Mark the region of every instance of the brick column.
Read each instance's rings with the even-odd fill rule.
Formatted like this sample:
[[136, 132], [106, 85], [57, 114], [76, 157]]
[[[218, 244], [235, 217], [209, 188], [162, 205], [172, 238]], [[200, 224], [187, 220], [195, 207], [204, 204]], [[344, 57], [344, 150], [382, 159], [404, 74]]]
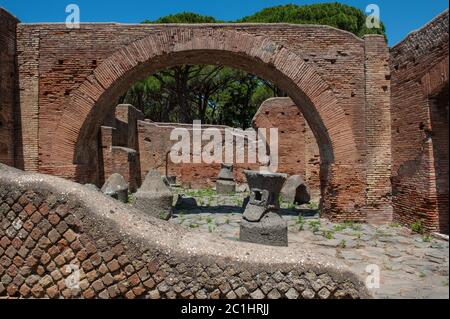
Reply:
[[16, 31], [18, 20], [0, 7], [0, 162], [10, 166], [15, 166], [15, 152], [14, 148], [15, 142], [15, 120], [14, 113], [16, 106], [16, 82], [17, 78], [16, 67]]
[[111, 176], [113, 168], [112, 157], [113, 133], [114, 135], [115, 128], [106, 126], [102, 126], [100, 133], [101, 144], [99, 147], [101, 152], [100, 154], [102, 163], [100, 163], [99, 168], [99, 173], [100, 177], [99, 184], [100, 186]]
[[30, 29], [23, 26], [19, 26], [17, 34], [17, 49], [18, 69], [19, 73], [18, 78], [20, 92], [19, 97], [20, 105], [17, 106], [17, 110], [16, 117], [18, 122], [17, 129], [16, 162], [18, 167], [27, 171], [39, 171], [39, 58], [40, 36], [39, 30]]
[[390, 102], [390, 84], [389, 51], [384, 37], [380, 35], [368, 35], [364, 37], [365, 43], [365, 85], [366, 89], [365, 112], [365, 119], [367, 150], [366, 173], [366, 206], [367, 222], [377, 224], [390, 222], [392, 219], [392, 208], [391, 195], [392, 191], [390, 178], [391, 176], [391, 125]]

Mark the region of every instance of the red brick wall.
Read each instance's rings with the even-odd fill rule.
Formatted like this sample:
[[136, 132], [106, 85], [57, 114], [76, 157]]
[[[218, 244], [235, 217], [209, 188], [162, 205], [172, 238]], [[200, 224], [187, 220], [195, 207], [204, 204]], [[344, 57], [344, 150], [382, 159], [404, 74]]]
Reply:
[[448, 84], [439, 94], [431, 97], [430, 104], [430, 109], [431, 123], [433, 130], [432, 134], [434, 163], [436, 196], [439, 230], [444, 233], [448, 233], [449, 223], [449, 217], [448, 213], [449, 205], [449, 125], [448, 121], [449, 115], [449, 95]]
[[101, 148], [99, 152], [101, 156], [99, 163], [99, 181], [97, 186], [101, 187], [111, 175], [117, 173], [123, 176], [128, 185], [131, 192], [135, 192], [140, 185], [141, 180], [140, 177], [140, 171], [137, 154], [136, 150], [125, 147], [112, 145], [113, 137], [115, 133], [115, 128], [103, 126], [101, 128]]
[[14, 151], [15, 141], [15, 119], [14, 115], [16, 102], [15, 99], [17, 78], [16, 67], [16, 29], [18, 20], [7, 12], [0, 8], [0, 162], [11, 166], [15, 166], [15, 155]]
[[114, 127], [106, 126], [102, 126], [100, 133], [100, 143], [101, 147], [99, 149], [99, 154], [101, 157], [99, 163], [99, 180], [97, 184], [99, 187], [104, 184], [104, 183], [112, 174], [117, 172], [113, 172], [112, 163], [112, 155], [113, 137], [115, 129]]
[[[364, 207], [375, 203], [368, 199], [366, 169], [374, 177], [381, 168], [380, 176], [372, 180], [370, 187], [376, 187], [372, 198], [382, 198], [386, 171], [368, 160], [378, 145], [367, 143], [367, 136], [380, 133], [376, 126], [367, 127], [366, 104], [369, 100], [366, 95], [368, 46], [366, 42], [347, 32], [323, 26], [273, 25], [257, 24], [241, 25], [147, 25], [83, 24], [80, 30], [67, 30], [63, 24], [42, 24], [38, 25], [20, 25], [18, 33], [19, 58], [22, 62], [20, 84], [23, 88], [22, 122], [30, 123], [30, 130], [22, 130], [23, 138], [30, 140], [26, 161], [32, 169], [37, 163], [40, 171], [85, 182], [98, 182], [98, 136], [101, 124], [119, 98], [132, 83], [154, 72], [173, 65], [189, 63], [200, 64], [220, 63], [246, 70], [273, 82], [286, 92], [300, 108], [317, 140], [321, 156], [322, 168], [320, 176], [324, 197], [324, 214], [339, 220], [348, 219], [365, 220], [368, 212]], [[372, 95], [375, 109], [385, 111], [384, 91]], [[384, 121], [383, 112], [374, 112], [372, 122]], [[375, 72], [384, 72], [385, 65], [373, 64]]]
[[138, 149], [137, 130], [137, 121], [144, 119], [144, 114], [140, 111], [131, 105], [125, 105], [121, 104], [123, 105], [118, 105], [115, 109], [115, 118], [114, 127], [116, 128], [114, 136], [114, 140], [113, 145], [126, 147], [137, 150]]
[[[393, 159], [392, 168], [394, 218], [401, 223], [408, 225], [421, 219], [429, 230], [448, 232], [448, 171], [443, 169], [448, 157], [448, 140], [443, 137], [446, 133], [444, 127], [448, 122], [448, 106], [441, 105], [438, 112], [435, 101], [440, 91], [444, 97], [448, 89], [448, 10], [419, 30], [411, 34], [403, 41], [391, 49], [391, 59], [390, 64], [392, 76], [391, 84], [392, 88], [391, 100], [392, 110], [392, 155]], [[445, 185], [439, 188], [438, 192], [436, 185]]]
[[380, 224], [392, 221], [393, 210], [391, 200], [392, 191], [390, 178], [391, 174], [391, 121], [390, 88], [389, 50], [386, 45], [384, 37], [379, 35], [367, 35], [365, 38], [365, 50], [366, 58], [365, 62], [366, 82], [365, 125], [367, 148], [366, 170], [367, 196], [366, 209], [367, 221], [374, 224]]
[[102, 126], [100, 134], [98, 171], [99, 176], [97, 185], [102, 186], [105, 181], [114, 173], [121, 174], [128, 183], [130, 191], [135, 192], [141, 183], [141, 175], [140, 164], [138, 155], [137, 126], [137, 121], [144, 118], [143, 113], [130, 105], [118, 105], [104, 123], [115, 126]]
[[19, 76], [19, 85], [20, 93], [18, 94], [19, 100], [19, 104], [17, 110], [18, 129], [16, 151], [16, 162], [18, 167], [30, 171], [38, 171], [39, 167], [39, 95], [39, 47], [40, 39], [38, 31], [32, 32], [25, 32], [19, 25], [17, 31], [17, 56]]
[[[111, 158], [113, 146], [122, 146], [132, 148], [135, 139], [140, 141], [134, 149], [139, 150], [139, 165], [142, 169], [141, 175], [142, 179], [152, 169], [158, 169], [162, 175], [166, 175], [166, 163], [168, 159], [168, 175], [177, 176], [178, 182], [186, 186], [197, 187], [209, 187], [214, 186], [221, 164], [198, 164], [188, 163], [175, 164], [166, 156], [175, 142], [170, 140], [170, 133], [175, 128], [185, 127], [192, 130], [192, 126], [173, 123], [168, 123], [139, 122], [139, 132], [133, 132], [142, 114], [132, 116], [128, 115], [138, 113], [134, 107], [127, 105], [118, 105], [114, 113], [115, 119], [108, 118], [105, 123], [115, 123], [115, 127], [102, 127], [102, 151], [103, 157], [104, 173], [105, 179], [113, 173], [121, 173], [127, 181], [129, 174], [126, 169], [119, 169], [120, 165], [126, 167], [126, 161], [119, 165], [119, 163], [127, 158], [123, 157]], [[320, 199], [320, 180], [319, 176], [320, 164], [320, 156], [318, 147], [314, 137], [309, 127], [304, 120], [298, 107], [288, 98], [276, 98], [265, 101], [254, 118], [254, 128], [271, 128], [275, 127], [279, 129], [279, 161], [278, 172], [294, 175], [299, 174], [305, 179], [310, 187], [315, 200]], [[234, 161], [236, 179], [239, 184], [245, 182], [245, 177], [243, 173], [244, 169], [258, 169], [259, 165], [251, 164], [239, 164]], [[223, 135], [224, 126], [203, 126], [203, 130], [212, 127], [220, 129]], [[117, 164], [115, 168], [110, 167], [114, 160]], [[270, 135], [266, 138], [268, 147], [270, 142]], [[236, 151], [236, 142], [232, 147]]]
[[[41, 160], [43, 170], [49, 165], [55, 166], [50, 159], [52, 152], [48, 146], [47, 140], [55, 128], [55, 124], [72, 92], [89, 76], [91, 72], [116, 50], [145, 35], [150, 35], [163, 30], [175, 30], [175, 27], [163, 26], [136, 26], [102, 24], [84, 25], [80, 31], [69, 31], [59, 25], [20, 25], [20, 42], [31, 36], [39, 38], [40, 92], [39, 100], [41, 105], [41, 113], [39, 122], [42, 145]], [[246, 34], [262, 35], [283, 44], [304, 57], [305, 62], [314, 66], [325, 81], [339, 92], [338, 97], [344, 110], [353, 114], [361, 113], [364, 97], [362, 81], [364, 77], [364, 46], [361, 40], [348, 33], [325, 27], [304, 27], [284, 25], [270, 26], [265, 25], [239, 26], [228, 25], [214, 27], [214, 29], [222, 29], [237, 30]], [[351, 121], [350, 126], [355, 127], [361, 125], [356, 119]], [[364, 142], [364, 134], [355, 137], [360, 141]], [[202, 26], [196, 26], [191, 28], [213, 28]], [[363, 148], [364, 143], [360, 143], [358, 147]], [[61, 156], [65, 153], [60, 151]]]
[[[185, 128], [190, 132], [191, 140], [191, 152], [193, 151], [192, 144], [192, 125], [187, 125], [172, 123], [157, 123], [146, 121], [138, 121], [139, 154], [142, 178], [152, 169], [157, 169], [162, 175], [166, 175], [166, 162], [169, 176], [176, 176], [178, 182], [183, 185], [195, 188], [210, 187], [214, 186], [221, 167], [220, 163], [207, 164], [187, 163], [176, 164], [171, 161], [170, 156], [167, 155], [176, 142], [170, 140], [170, 135], [174, 128]], [[247, 169], [259, 169], [260, 165], [244, 163], [237, 163], [234, 156], [234, 174], [237, 183], [245, 183], [246, 179], [243, 171]], [[224, 129], [228, 127], [222, 126], [201, 125], [203, 130], [210, 128], [216, 128], [220, 130], [223, 138], [225, 137]], [[247, 147], [248, 139], [246, 139], [245, 152], [247, 157]], [[236, 153], [236, 143], [233, 143], [233, 149]], [[203, 141], [202, 146], [204, 147], [209, 141]], [[223, 148], [226, 141], [222, 140]], [[225, 159], [224, 152], [221, 157]]]
[[[260, 128], [278, 128], [278, 140], [279, 144], [278, 148], [279, 160], [279, 172], [291, 175], [301, 175], [310, 188], [313, 199], [317, 201], [320, 196], [320, 153], [317, 143], [311, 130], [302, 115], [300, 110], [290, 98], [273, 98], [264, 102], [259, 109], [253, 120], [253, 125], [255, 129]], [[267, 141], [270, 142], [270, 134]]]
[[305, 152], [306, 164], [305, 179], [307, 183], [310, 188], [311, 194], [311, 198], [316, 201], [321, 195], [320, 169], [320, 155], [316, 139], [312, 131], [307, 126], [304, 133], [305, 141]]
[[[368, 36], [364, 41], [349, 33], [323, 26], [271, 25], [258, 24], [238, 25], [147, 25], [83, 24], [81, 30], [69, 30], [62, 24], [18, 25], [17, 36], [18, 97], [15, 154], [16, 166], [74, 179], [81, 182], [99, 182], [99, 138], [100, 126], [123, 92], [135, 81], [151, 73], [175, 64], [218, 62], [246, 70], [272, 81], [289, 94], [299, 107], [317, 139], [322, 161], [320, 177], [323, 188], [325, 214], [337, 219], [384, 220], [389, 217], [389, 169], [392, 175], [395, 220], [408, 224], [422, 218], [429, 230], [448, 231], [448, 216], [442, 212], [448, 207], [448, 172], [445, 168], [448, 158], [448, 142], [444, 128], [448, 121], [448, 107], [442, 102], [448, 88], [448, 11], [411, 35], [390, 51], [390, 76], [386, 66], [386, 47], [379, 37]], [[9, 125], [0, 133], [0, 142], [3, 161], [11, 161], [11, 131], [13, 108], [10, 102], [15, 92], [8, 89], [5, 96], [9, 96], [0, 114]], [[4, 21], [14, 20], [2, 10], [0, 41], [11, 41], [11, 27], [6, 33]], [[387, 134], [389, 118], [389, 89], [391, 97], [391, 143]], [[392, 166], [388, 163], [390, 142], [392, 150]], [[0, 63], [4, 63], [4, 45], [2, 49]], [[2, 89], [5, 76], [1, 73]]]

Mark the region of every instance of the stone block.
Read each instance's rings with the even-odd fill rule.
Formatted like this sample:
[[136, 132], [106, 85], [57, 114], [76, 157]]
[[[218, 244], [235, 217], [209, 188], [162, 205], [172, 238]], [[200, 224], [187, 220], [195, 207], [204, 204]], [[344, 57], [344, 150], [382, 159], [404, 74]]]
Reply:
[[290, 204], [296, 204], [300, 205], [309, 203], [311, 199], [310, 191], [304, 180], [298, 175], [294, 175], [289, 177], [285, 183], [282, 189], [280, 194], [283, 201]]
[[143, 184], [136, 194], [135, 197], [134, 206], [149, 215], [159, 218], [167, 220], [172, 216], [173, 195], [162, 179], [160, 174], [156, 171], [150, 171], [145, 179]]
[[123, 177], [119, 174], [112, 174], [108, 179], [103, 186], [101, 190], [105, 195], [109, 196], [118, 200], [122, 202], [127, 203], [128, 199], [128, 184]]
[[218, 177], [216, 184], [216, 191], [218, 194], [225, 195], [230, 195], [235, 193], [236, 191], [236, 184], [234, 180], [233, 169], [233, 165], [229, 164], [221, 164], [221, 170]]
[[220, 180], [219, 179], [216, 183], [216, 192], [219, 194], [226, 195], [230, 195], [235, 193], [236, 191], [236, 185], [234, 181]]
[[288, 246], [288, 233], [287, 222], [280, 216], [276, 214], [268, 214], [263, 217], [261, 221], [256, 223], [242, 220], [240, 228], [240, 240], [244, 242], [256, 243], [264, 245], [277, 246]]

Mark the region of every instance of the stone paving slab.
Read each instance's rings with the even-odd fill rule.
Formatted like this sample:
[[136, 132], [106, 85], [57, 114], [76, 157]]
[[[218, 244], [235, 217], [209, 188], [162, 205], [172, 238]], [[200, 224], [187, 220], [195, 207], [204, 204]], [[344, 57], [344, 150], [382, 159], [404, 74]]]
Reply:
[[[380, 288], [372, 290], [377, 298], [440, 298], [449, 299], [449, 243], [443, 240], [428, 236], [414, 234], [407, 228], [395, 225], [375, 227], [370, 225], [349, 223], [341, 224], [336, 224], [324, 219], [320, 219], [316, 205], [291, 206], [282, 204], [282, 216], [288, 223], [289, 246], [292, 250], [298, 247], [308, 247], [322, 254], [334, 257], [348, 265], [354, 271], [366, 277], [366, 267], [370, 265], [377, 265], [380, 270], [381, 281]], [[208, 189], [200, 191], [188, 191], [186, 195], [195, 197], [198, 202], [204, 204], [197, 208], [186, 210], [176, 210], [171, 222], [180, 224], [196, 231], [213, 233], [225, 239], [239, 241], [239, 228], [243, 211], [241, 204], [247, 194], [241, 193], [226, 197], [218, 196]], [[216, 205], [224, 202], [228, 205]]]

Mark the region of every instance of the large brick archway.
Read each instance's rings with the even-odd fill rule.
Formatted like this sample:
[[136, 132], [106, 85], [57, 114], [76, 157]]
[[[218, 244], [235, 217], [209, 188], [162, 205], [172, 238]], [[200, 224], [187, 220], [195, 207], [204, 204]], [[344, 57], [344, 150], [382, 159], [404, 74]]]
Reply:
[[1, 161], [10, 163], [19, 168], [68, 178], [81, 183], [100, 181], [99, 129], [106, 115], [117, 103], [119, 96], [125, 92], [131, 84], [157, 71], [180, 64], [221, 64], [244, 70], [273, 82], [287, 93], [299, 108], [312, 131], [320, 148], [323, 213], [335, 219], [385, 222], [391, 220], [391, 131], [389, 50], [383, 37], [370, 35], [362, 39], [348, 32], [325, 26], [278, 24], [259, 24], [141, 25], [107, 23], [95, 24], [81, 24], [80, 29], [67, 29], [64, 24], [21, 24], [5, 12], [0, 12], [10, 24], [1, 24], [1, 41], [11, 39], [13, 49], [0, 56], [1, 70], [16, 70], [2, 79], [14, 88], [15, 95], [3, 100], [2, 121], [7, 123], [0, 132], [0, 144], [6, 145], [12, 138], [15, 142], [14, 149], [0, 150]]
[[142, 25], [107, 23], [82, 23], [80, 29], [68, 29], [65, 24], [23, 24], [6, 11], [0, 8], [0, 162], [26, 170], [50, 174], [83, 182], [95, 181], [99, 174], [96, 161], [99, 157], [99, 126], [106, 113], [117, 103], [117, 99], [133, 82], [161, 69], [180, 64], [222, 64], [245, 70], [271, 81], [287, 92], [300, 109], [314, 134], [320, 148], [323, 213], [335, 219], [347, 219], [386, 223], [394, 219], [406, 225], [422, 219], [427, 229], [448, 232], [448, 215], [442, 214], [448, 206], [448, 140], [445, 128], [448, 122], [448, 104], [444, 103], [448, 94], [448, 10], [392, 48], [388, 49], [384, 36], [368, 35], [361, 39], [351, 33], [325, 26], [278, 24], [160, 24]]
[[[346, 124], [345, 112], [339, 105], [335, 96], [331, 89], [316, 72], [313, 67], [305, 63], [302, 57], [279, 45], [262, 37], [254, 37], [232, 31], [219, 31], [215, 32], [197, 30], [191, 31], [166, 32], [137, 41], [117, 51], [96, 68], [93, 73], [73, 94], [64, 112], [58, 127], [55, 142], [60, 148], [54, 154], [56, 163], [61, 159], [66, 163], [71, 160], [76, 164], [86, 163], [87, 155], [85, 141], [95, 135], [107, 108], [134, 82], [159, 70], [179, 64], [223, 64], [242, 69], [273, 81], [288, 92], [298, 104], [310, 124], [321, 147], [321, 153], [326, 163], [336, 162], [340, 163], [356, 161], [358, 155], [351, 126]], [[336, 156], [334, 149], [339, 150]], [[341, 138], [346, 134], [346, 139]]]
[[[95, 175], [95, 160], [90, 155], [96, 153], [89, 141], [95, 141], [100, 125], [117, 99], [134, 82], [158, 70], [181, 64], [222, 64], [242, 69], [272, 81], [289, 94], [300, 108], [311, 127], [319, 144], [322, 160], [324, 187], [329, 188], [349, 180], [349, 176], [355, 177], [363, 174], [357, 164], [360, 157], [351, 126], [331, 89], [315, 70], [313, 66], [307, 64], [301, 56], [263, 37], [255, 37], [233, 31], [174, 30], [147, 37], [130, 44], [114, 53], [95, 69], [93, 73], [72, 95], [63, 113], [51, 146], [54, 163], [73, 163], [73, 173], [76, 180], [93, 181], [88, 178]], [[351, 203], [346, 200], [325, 195], [325, 206], [331, 210], [338, 208], [337, 202], [345, 207], [357, 205], [353, 198]], [[358, 191], [363, 195], [364, 185], [360, 182]]]

